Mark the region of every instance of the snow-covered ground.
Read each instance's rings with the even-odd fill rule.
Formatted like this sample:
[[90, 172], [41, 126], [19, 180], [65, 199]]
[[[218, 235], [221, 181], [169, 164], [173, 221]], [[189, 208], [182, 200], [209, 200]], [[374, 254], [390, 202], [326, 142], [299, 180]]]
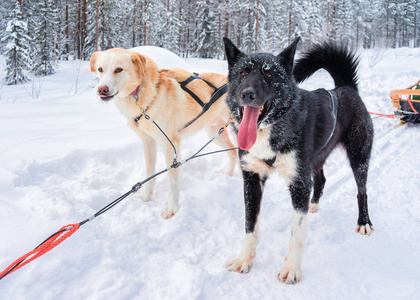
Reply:
[[[260, 241], [254, 266], [250, 273], [244, 275], [228, 272], [224, 265], [241, 250], [244, 228], [244, 213], [240, 172], [231, 177], [222, 174], [228, 163], [226, 154], [218, 154], [193, 160], [182, 167], [180, 210], [173, 219], [165, 220], [159, 216], [166, 203], [167, 191], [166, 175], [158, 177], [152, 202], [145, 203], [131, 196], [110, 211], [83, 226], [74, 235], [50, 252], [0, 281], [0, 299], [266, 299], [420, 299], [420, 155], [420, 126], [411, 124], [400, 125], [398, 121], [385, 118], [375, 118], [375, 141], [368, 184], [370, 215], [376, 231], [371, 237], [364, 237], [355, 233], [357, 214], [356, 186], [343, 151], [335, 150], [325, 168], [327, 183], [318, 214], [310, 214], [308, 236], [302, 268], [303, 278], [298, 285], [286, 285], [277, 281], [276, 276], [283, 266], [290, 235], [291, 203], [284, 180], [274, 174], [267, 183], [261, 212]], [[102, 104], [93, 90], [94, 82], [87, 62], [61, 62], [56, 75], [36, 79], [24, 85], [0, 86], [0, 272], [16, 259], [31, 250], [61, 226], [82, 221], [131, 188], [133, 184], [144, 178], [145, 168], [141, 144], [112, 103]], [[420, 49], [402, 49], [385, 51], [383, 58], [372, 68], [368, 64], [381, 49], [363, 51], [360, 72], [360, 93], [370, 111], [390, 114], [392, 110], [389, 94], [390, 90], [404, 88], [420, 79]], [[226, 65], [224, 61], [189, 59], [190, 70], [226, 72]], [[207, 141], [207, 134], [200, 132], [183, 143], [182, 153], [185, 158]], [[326, 72], [319, 72], [302, 86], [307, 88], [332, 87], [332, 81]], [[158, 170], [165, 168], [163, 153], [158, 151]], [[217, 146], [211, 145], [208, 150], [218, 150]]]

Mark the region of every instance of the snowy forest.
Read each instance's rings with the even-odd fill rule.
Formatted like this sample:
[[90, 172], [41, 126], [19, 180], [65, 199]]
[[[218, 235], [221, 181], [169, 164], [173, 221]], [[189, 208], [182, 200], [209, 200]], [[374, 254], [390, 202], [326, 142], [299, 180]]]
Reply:
[[300, 47], [304, 48], [315, 42], [326, 39], [345, 42], [355, 48], [374, 48], [420, 47], [419, 28], [420, 0], [226, 0], [26, 0], [8, 0], [0, 2], [0, 40], [1, 52], [6, 58], [6, 67], [8, 75], [5, 80], [8, 85], [29, 81], [23, 70], [28, 70], [37, 75], [53, 74], [59, 60], [79, 59], [87, 60], [95, 50], [102, 50], [115, 47], [128, 48], [144, 45], [163, 47], [183, 57], [194, 57], [223, 59], [222, 37], [227, 36], [247, 52], [258, 51], [275, 52], [296, 36], [302, 36]]

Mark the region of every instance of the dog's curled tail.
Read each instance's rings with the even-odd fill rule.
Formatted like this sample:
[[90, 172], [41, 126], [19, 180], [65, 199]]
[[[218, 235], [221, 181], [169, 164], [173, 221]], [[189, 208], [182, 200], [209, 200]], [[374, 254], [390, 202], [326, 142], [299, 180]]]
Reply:
[[359, 63], [359, 57], [345, 45], [339, 45], [329, 42], [323, 42], [323, 43], [312, 46], [308, 51], [303, 53], [302, 57], [295, 62], [293, 73], [295, 80], [299, 83], [305, 80], [318, 70], [322, 68], [329, 72], [333, 79], [336, 87], [347, 86], [352, 86], [357, 92], [358, 88], [358, 78], [357, 71]]

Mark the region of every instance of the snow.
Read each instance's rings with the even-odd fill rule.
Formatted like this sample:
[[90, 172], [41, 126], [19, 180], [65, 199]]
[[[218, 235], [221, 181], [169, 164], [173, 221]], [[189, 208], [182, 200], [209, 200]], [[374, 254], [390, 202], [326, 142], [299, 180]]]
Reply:
[[[131, 196], [106, 213], [82, 226], [74, 235], [50, 252], [0, 281], [0, 299], [342, 299], [419, 299], [420, 253], [420, 204], [418, 200], [420, 168], [418, 156], [420, 127], [414, 124], [400, 125], [397, 120], [374, 117], [375, 141], [368, 182], [369, 210], [376, 231], [368, 238], [355, 233], [357, 214], [356, 186], [343, 151], [339, 149], [333, 153], [325, 168], [327, 182], [318, 213], [309, 215], [308, 237], [302, 266], [303, 278], [299, 284], [291, 286], [278, 282], [276, 276], [283, 266], [290, 236], [291, 202], [283, 179], [274, 174], [267, 183], [261, 212], [260, 239], [254, 266], [248, 275], [227, 272], [224, 265], [240, 251], [244, 234], [244, 211], [242, 195], [242, 182], [238, 169], [232, 178], [222, 174], [229, 162], [225, 153], [192, 160], [182, 167], [180, 210], [170, 221], [159, 217], [168, 196], [166, 175], [158, 177], [152, 201], [147, 203]], [[112, 103], [102, 104], [93, 90], [95, 82], [89, 71], [89, 62], [62, 62], [56, 74], [42, 78], [34, 77], [31, 83], [0, 87], [0, 232], [0, 272], [21, 255], [30, 251], [62, 226], [83, 221], [144, 178], [145, 169], [141, 143]], [[369, 110], [387, 114], [392, 113], [389, 90], [404, 88], [420, 79], [420, 49], [386, 50], [382, 59], [372, 68], [368, 66], [374, 50], [363, 51], [360, 72], [360, 92]], [[210, 70], [226, 73], [226, 63], [222, 61], [190, 59], [186, 68], [199, 71]], [[184, 141], [181, 153], [185, 159], [208, 140], [207, 134], [201, 132]], [[301, 86], [307, 88], [332, 87], [332, 81], [326, 72], [321, 71]], [[165, 169], [163, 152], [159, 150], [157, 170]], [[160, 53], [160, 67], [173, 60]], [[40, 91], [38, 100], [31, 96], [38, 87]], [[220, 149], [212, 144], [207, 151]], [[78, 94], [74, 90], [78, 78]]]
[[188, 70], [192, 67], [176, 54], [166, 49], [158, 47], [152, 46], [141, 46], [133, 48], [127, 49], [147, 56], [155, 61], [159, 68], [183, 68]]

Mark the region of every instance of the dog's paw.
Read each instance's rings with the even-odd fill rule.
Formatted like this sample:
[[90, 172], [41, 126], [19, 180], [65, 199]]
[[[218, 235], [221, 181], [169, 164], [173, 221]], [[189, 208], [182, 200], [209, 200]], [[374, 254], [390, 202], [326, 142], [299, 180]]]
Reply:
[[294, 284], [300, 282], [301, 278], [301, 273], [300, 268], [295, 268], [295, 269], [285, 266], [284, 266], [280, 273], [277, 276], [278, 280], [284, 283], [289, 284]]
[[318, 211], [319, 205], [318, 203], [310, 203], [309, 210], [310, 213], [316, 213]]
[[154, 179], [152, 179], [152, 180], [148, 182], [137, 192], [134, 195], [136, 198], [141, 200], [145, 202], [150, 202], [153, 194], [153, 188], [156, 180]]
[[228, 271], [234, 271], [240, 273], [248, 273], [250, 270], [251, 269], [254, 257], [250, 257], [249, 259], [239, 258], [237, 258], [228, 263], [226, 267]]
[[364, 225], [358, 225], [356, 228], [356, 232], [361, 234], [362, 235], [366, 235], [370, 236], [373, 232], [374, 230], [373, 226], [369, 225], [370, 224], [366, 224]]
[[223, 172], [223, 174], [231, 177], [233, 176], [233, 170], [231, 171], [232, 170], [227, 170]]
[[161, 214], [162, 218], [166, 219], [170, 219], [172, 217], [177, 213], [179, 209], [179, 205], [170, 205], [168, 203], [165, 209]]
[[143, 190], [136, 192], [134, 195], [134, 197], [141, 200], [145, 202], [147, 202], [151, 201], [152, 196], [153, 192], [153, 190], [149, 191], [144, 190], [142, 191]]

